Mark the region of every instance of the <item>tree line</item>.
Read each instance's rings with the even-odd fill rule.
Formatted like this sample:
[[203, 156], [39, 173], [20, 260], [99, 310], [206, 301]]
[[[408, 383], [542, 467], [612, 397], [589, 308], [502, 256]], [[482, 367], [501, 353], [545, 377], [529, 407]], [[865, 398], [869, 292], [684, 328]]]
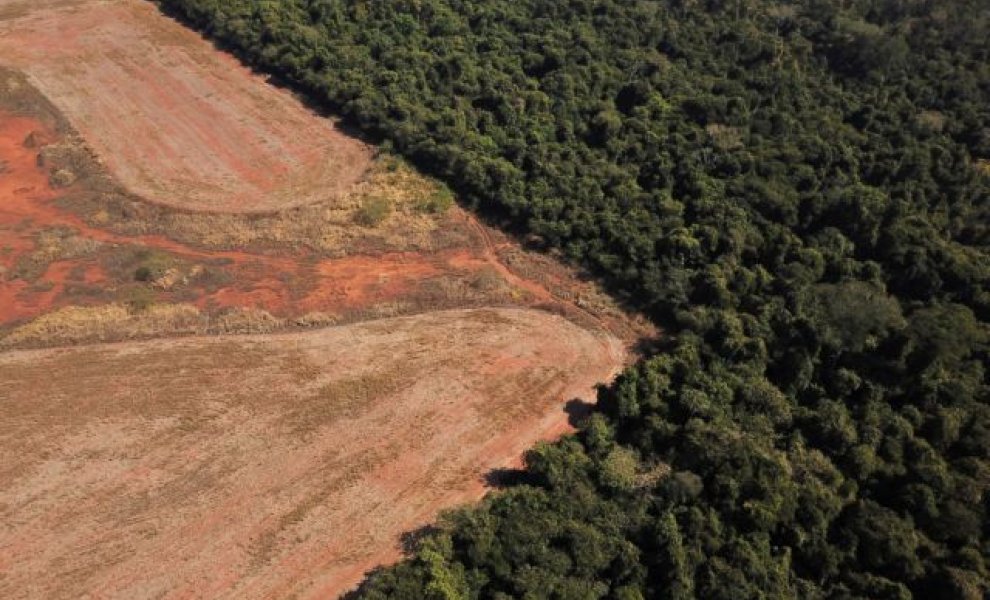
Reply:
[[373, 574], [358, 593], [369, 598], [981, 598], [990, 592], [990, 412], [987, 383], [990, 258], [990, 8], [980, 0], [530, 0], [161, 0], [161, 5], [263, 70], [272, 72], [452, 186], [465, 202], [598, 274], [615, 294], [654, 317], [670, 334], [662, 347], [601, 392], [597, 410], [577, 435], [530, 450], [521, 481], [475, 507], [449, 514], [408, 561]]

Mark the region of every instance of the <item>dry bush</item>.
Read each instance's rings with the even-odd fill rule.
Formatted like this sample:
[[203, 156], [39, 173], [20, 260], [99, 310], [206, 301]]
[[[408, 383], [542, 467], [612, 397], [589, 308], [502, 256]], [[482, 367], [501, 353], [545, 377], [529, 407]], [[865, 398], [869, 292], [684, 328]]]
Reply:
[[722, 150], [730, 150], [739, 148], [743, 146], [742, 132], [739, 128], [721, 124], [710, 124], [705, 128], [714, 146]]
[[74, 172], [66, 168], [62, 168], [52, 172], [49, 178], [49, 183], [53, 188], [58, 189], [69, 187], [75, 182], [77, 178]]
[[447, 187], [440, 187], [431, 193], [422, 195], [415, 205], [418, 210], [431, 214], [444, 214], [454, 205], [455, 201], [453, 193]]
[[317, 328], [331, 326], [336, 324], [340, 321], [338, 316], [322, 312], [312, 312], [293, 319], [292, 324], [298, 327], [305, 328]]
[[76, 231], [68, 228], [57, 227], [42, 230], [35, 236], [35, 247], [33, 251], [18, 258], [14, 267], [8, 274], [8, 278], [17, 278], [30, 282], [34, 281], [44, 273], [53, 262], [79, 258], [92, 255], [103, 246], [101, 242], [88, 238], [78, 236]]
[[357, 318], [371, 320], [395, 317], [409, 314], [415, 312], [415, 307], [411, 304], [407, 302], [397, 301], [386, 302], [375, 304], [361, 310]]
[[392, 211], [391, 205], [388, 199], [383, 197], [370, 197], [365, 199], [360, 207], [355, 214], [355, 222], [365, 227], [377, 227], [386, 221]]
[[503, 295], [509, 290], [509, 285], [495, 267], [487, 266], [477, 272], [472, 278], [470, 283], [473, 288], [483, 293]]
[[285, 326], [286, 322], [261, 309], [249, 308], [236, 308], [225, 311], [214, 319], [209, 328], [210, 332], [217, 333], [269, 333]]
[[95, 307], [67, 307], [42, 316], [27, 324], [17, 328], [0, 340], [0, 348], [21, 347], [37, 347], [152, 337], [165, 333], [172, 334], [200, 333], [206, 329], [207, 321], [196, 308], [190, 305], [151, 305], [138, 312], [120, 303]]

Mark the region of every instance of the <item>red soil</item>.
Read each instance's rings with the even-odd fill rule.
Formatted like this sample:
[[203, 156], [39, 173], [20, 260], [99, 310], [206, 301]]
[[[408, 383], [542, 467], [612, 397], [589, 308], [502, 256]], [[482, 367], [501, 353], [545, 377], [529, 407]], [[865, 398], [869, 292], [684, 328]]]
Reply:
[[[40, 130], [40, 123], [32, 119], [0, 114], [0, 264], [6, 272], [13, 268], [19, 256], [31, 251], [35, 244], [32, 222], [39, 219], [38, 208], [55, 197], [56, 193], [49, 186], [47, 173], [37, 167], [38, 150], [25, 147], [23, 143], [31, 132]], [[32, 316], [32, 312], [22, 305], [17, 297], [29, 286], [26, 282], [17, 281], [0, 283], [0, 319], [13, 320]]]
[[[182, 260], [194, 263], [223, 260], [233, 283], [213, 292], [201, 291], [193, 303], [202, 308], [218, 309], [240, 307], [260, 308], [281, 316], [297, 315], [316, 311], [339, 313], [397, 299], [406, 294], [421, 280], [447, 273], [463, 273], [481, 269], [492, 262], [464, 249], [429, 255], [406, 253], [313, 260], [303, 254], [284, 256], [232, 251], [210, 251], [190, 247], [161, 236], [123, 236], [90, 226], [77, 216], [56, 206], [55, 200], [60, 194], [49, 186], [47, 172], [37, 164], [39, 149], [26, 147], [23, 142], [32, 132], [56, 140], [56, 133], [35, 119], [0, 113], [0, 160], [5, 166], [0, 178], [0, 265], [10, 271], [19, 259], [35, 250], [37, 234], [55, 227], [66, 227], [76, 231], [78, 236], [111, 245], [135, 245], [165, 251]], [[95, 284], [106, 282], [94, 256], [54, 261], [39, 278], [47, 284], [39, 287], [22, 280], [0, 282], [0, 325], [31, 319], [59, 307], [77, 303], [79, 298], [65, 294], [69, 273], [76, 268], [84, 269], [84, 283]], [[168, 301], [168, 294], [161, 293], [161, 300]]]

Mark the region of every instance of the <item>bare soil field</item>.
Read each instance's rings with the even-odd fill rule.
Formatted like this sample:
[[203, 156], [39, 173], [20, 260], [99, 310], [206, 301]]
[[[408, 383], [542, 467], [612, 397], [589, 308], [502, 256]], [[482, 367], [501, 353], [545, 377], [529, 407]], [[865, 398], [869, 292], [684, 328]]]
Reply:
[[486, 471], [517, 464], [524, 449], [570, 430], [565, 401], [586, 398], [621, 366], [634, 342], [657, 334], [647, 321], [626, 312], [588, 280], [551, 257], [531, 252], [456, 205], [447, 189], [388, 156], [371, 150], [141, 0], [0, 0], [0, 452], [0, 598], [329, 598], [349, 589], [367, 570], [400, 557], [402, 535], [436, 519], [438, 511], [481, 497]]
[[5, 457], [0, 473], [0, 596], [6, 598], [191, 598], [330, 598], [357, 583], [367, 569], [400, 556], [399, 536], [433, 520], [438, 510], [480, 498], [486, 471], [516, 465], [521, 452], [538, 440], [558, 436], [566, 426], [565, 400], [593, 397], [593, 385], [609, 378], [623, 362], [622, 343], [609, 335], [591, 333], [558, 316], [528, 309], [477, 309], [382, 320], [307, 333], [126, 343], [69, 349], [17, 351], [0, 354], [0, 449]]
[[105, 0], [28, 3], [12, 0], [0, 0], [0, 65], [18, 69], [62, 111], [124, 186], [144, 199], [184, 209], [220, 212], [272, 211], [334, 198], [359, 181], [370, 163], [371, 149], [339, 131], [330, 120], [316, 115], [288, 93], [271, 85], [179, 24], [161, 16], [152, 3], [139, 0]]

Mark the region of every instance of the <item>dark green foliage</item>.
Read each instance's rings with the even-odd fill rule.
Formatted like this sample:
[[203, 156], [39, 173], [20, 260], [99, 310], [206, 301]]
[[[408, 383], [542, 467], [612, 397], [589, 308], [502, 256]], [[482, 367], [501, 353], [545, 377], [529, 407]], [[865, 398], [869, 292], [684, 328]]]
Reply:
[[162, 5], [203, 29], [260, 68], [275, 72], [445, 181], [473, 206], [500, 217], [602, 275], [615, 291], [659, 320], [669, 333], [667, 348], [627, 372], [600, 397], [599, 412], [577, 437], [529, 453], [527, 482], [449, 517], [410, 561], [374, 575], [363, 592], [371, 598], [979, 598], [989, 592], [990, 408], [987, 403], [988, 319], [990, 315], [990, 14], [979, 0], [796, 0], [790, 4], [771, 0], [162, 0]]

